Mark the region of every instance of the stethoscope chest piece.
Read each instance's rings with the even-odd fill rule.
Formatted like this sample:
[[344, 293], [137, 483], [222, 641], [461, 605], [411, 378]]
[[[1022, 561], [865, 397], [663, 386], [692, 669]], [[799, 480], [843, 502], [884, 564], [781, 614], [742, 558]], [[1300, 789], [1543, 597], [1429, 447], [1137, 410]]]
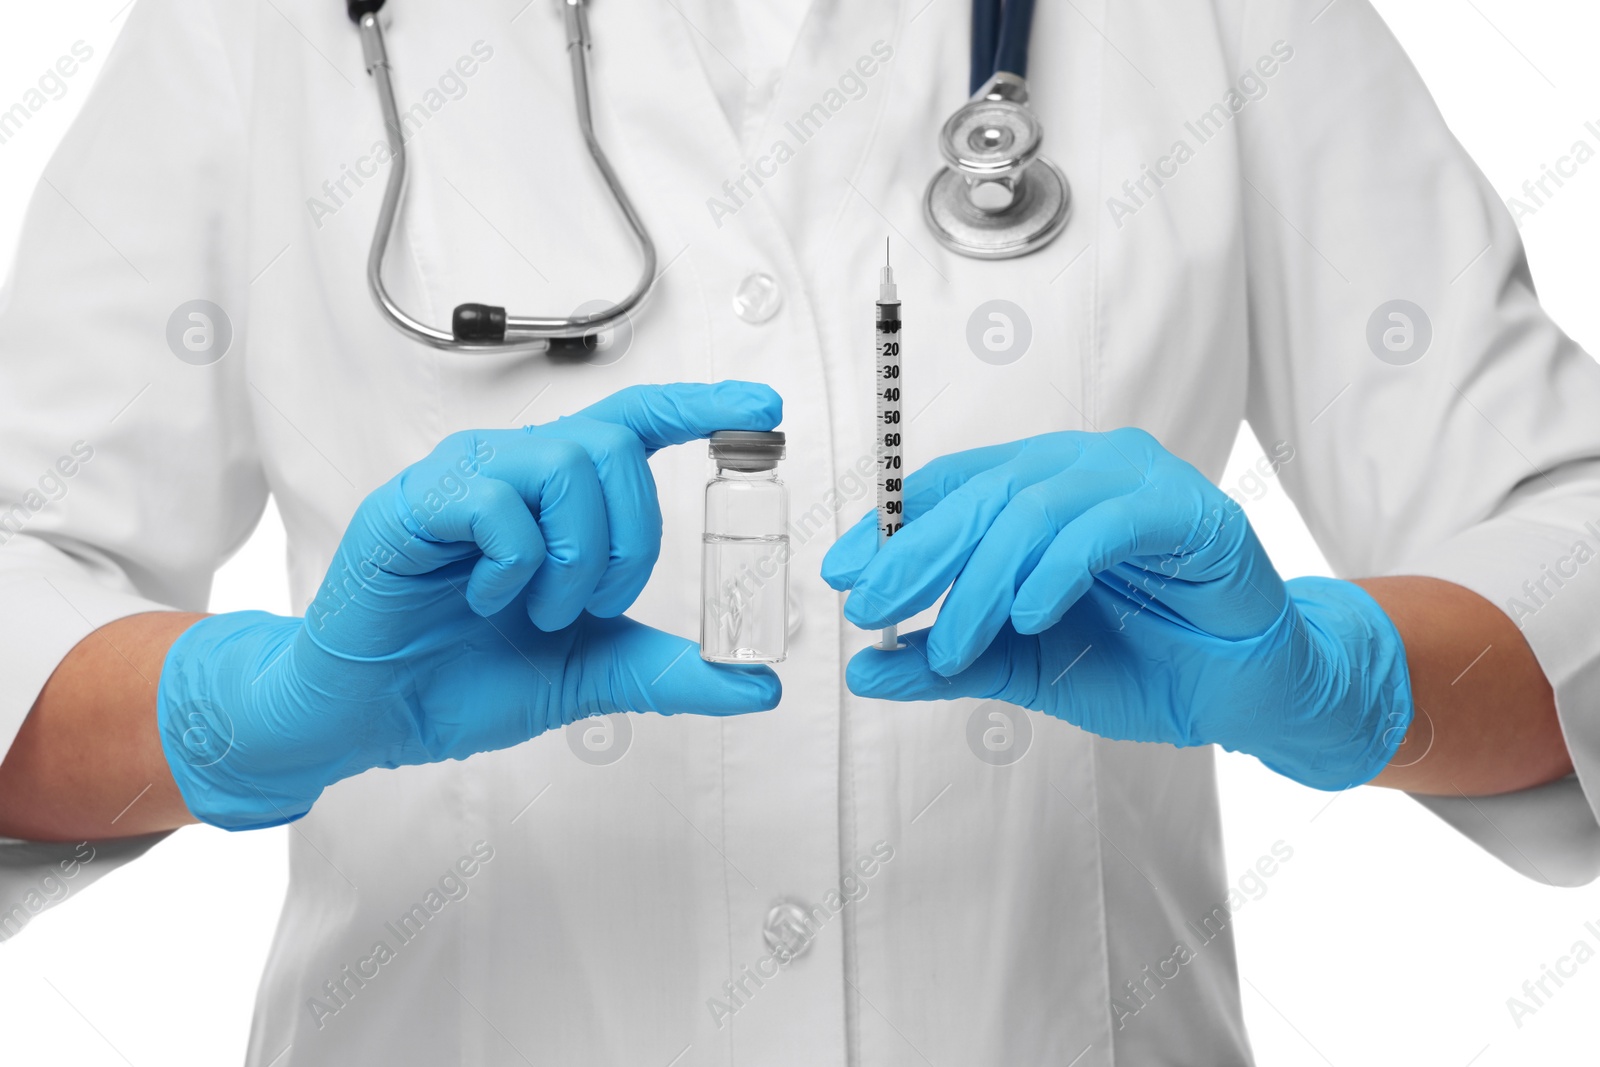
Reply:
[[946, 166], [929, 181], [924, 200], [925, 219], [938, 240], [952, 251], [975, 258], [1002, 259], [1024, 255], [1048, 244], [1066, 225], [1071, 205], [1070, 185], [1061, 169], [1040, 154], [1043, 128], [1026, 102], [1026, 84], [1013, 73], [997, 73], [943, 125], [940, 136], [940, 150]]

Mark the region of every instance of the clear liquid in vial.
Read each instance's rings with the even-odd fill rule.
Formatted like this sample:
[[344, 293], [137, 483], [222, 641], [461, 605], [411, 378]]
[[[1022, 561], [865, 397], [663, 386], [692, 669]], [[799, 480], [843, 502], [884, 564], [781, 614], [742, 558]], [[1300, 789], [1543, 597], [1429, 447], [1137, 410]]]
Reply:
[[706, 661], [732, 663], [781, 662], [786, 656], [788, 599], [787, 588], [789, 536], [731, 537], [706, 533], [703, 538], [702, 609], [701, 655]]

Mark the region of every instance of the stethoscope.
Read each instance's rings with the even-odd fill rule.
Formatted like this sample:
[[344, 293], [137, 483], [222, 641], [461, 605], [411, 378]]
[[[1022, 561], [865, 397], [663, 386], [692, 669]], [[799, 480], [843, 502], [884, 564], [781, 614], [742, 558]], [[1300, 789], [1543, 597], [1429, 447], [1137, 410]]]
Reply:
[[[924, 201], [924, 216], [937, 239], [953, 252], [977, 258], [996, 259], [1023, 255], [1047, 245], [1065, 226], [1070, 207], [1070, 188], [1061, 170], [1039, 154], [1043, 130], [1027, 105], [1026, 62], [1034, 0], [974, 0], [971, 99], [944, 124], [939, 141], [946, 167], [930, 181]], [[455, 307], [449, 332], [426, 324], [403, 310], [384, 286], [383, 267], [403, 197], [407, 168], [406, 140], [399, 114], [379, 14], [386, 0], [345, 0], [347, 13], [360, 30], [365, 68], [377, 85], [392, 163], [368, 257], [366, 284], [380, 312], [400, 333], [434, 347], [462, 353], [535, 348], [583, 348], [597, 335], [627, 322], [654, 288], [657, 258], [653, 241], [599, 143], [592, 122], [587, 61], [591, 41], [584, 0], [561, 0], [579, 126], [591, 155], [640, 248], [644, 264], [634, 288], [622, 299], [596, 312], [563, 317], [512, 316], [499, 306], [469, 303]]]
[[938, 145], [946, 166], [930, 180], [924, 198], [925, 222], [942, 245], [958, 254], [981, 259], [1017, 258], [1050, 244], [1066, 225], [1071, 205], [1070, 185], [1060, 168], [1040, 154], [1043, 128], [1029, 106], [1025, 77], [1034, 0], [975, 0], [973, 9], [970, 88], [971, 98], [943, 124]]

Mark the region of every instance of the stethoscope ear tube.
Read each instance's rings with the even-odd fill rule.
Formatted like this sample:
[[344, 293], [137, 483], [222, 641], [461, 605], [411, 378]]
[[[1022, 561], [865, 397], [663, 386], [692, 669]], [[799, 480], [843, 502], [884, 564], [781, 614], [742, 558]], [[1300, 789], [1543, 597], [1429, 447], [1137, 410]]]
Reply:
[[473, 303], [462, 304], [454, 310], [449, 333], [429, 325], [408, 314], [388, 292], [383, 279], [383, 265], [400, 208], [407, 175], [407, 147], [397, 107], [382, 28], [377, 17], [384, 0], [346, 0], [347, 10], [359, 27], [366, 66], [377, 87], [390, 149], [391, 167], [368, 257], [367, 278], [369, 291], [381, 314], [404, 335], [437, 348], [460, 352], [484, 352], [542, 348], [568, 341], [579, 341], [624, 323], [653, 289], [657, 264], [655, 248], [647, 230], [599, 144], [592, 125], [587, 66], [589, 40], [583, 0], [562, 0], [580, 129], [592, 157], [640, 247], [643, 261], [640, 275], [632, 291], [620, 301], [593, 314], [564, 317], [526, 317], [509, 315], [503, 307]]

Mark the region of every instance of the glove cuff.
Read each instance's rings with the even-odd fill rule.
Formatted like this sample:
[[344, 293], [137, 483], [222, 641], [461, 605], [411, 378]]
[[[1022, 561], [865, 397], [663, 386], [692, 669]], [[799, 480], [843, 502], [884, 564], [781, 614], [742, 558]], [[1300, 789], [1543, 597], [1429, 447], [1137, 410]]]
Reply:
[[244, 728], [275, 686], [265, 674], [301, 629], [301, 620], [251, 610], [205, 617], [181, 634], [166, 655], [157, 691], [157, 723], [163, 751], [188, 810], [200, 821], [229, 830], [260, 829], [293, 821], [306, 814], [317, 795], [291, 794], [249, 773], [251, 739]]
[[1364, 784], [1382, 772], [1406, 737], [1414, 712], [1406, 653], [1400, 634], [1380, 605], [1363, 589], [1348, 581], [1306, 576], [1285, 583], [1309, 646], [1304, 691], [1314, 695], [1293, 715], [1290, 728], [1300, 741], [1293, 756], [1275, 758], [1270, 754], [1258, 756], [1268, 767], [1311, 787], [1335, 791]]

